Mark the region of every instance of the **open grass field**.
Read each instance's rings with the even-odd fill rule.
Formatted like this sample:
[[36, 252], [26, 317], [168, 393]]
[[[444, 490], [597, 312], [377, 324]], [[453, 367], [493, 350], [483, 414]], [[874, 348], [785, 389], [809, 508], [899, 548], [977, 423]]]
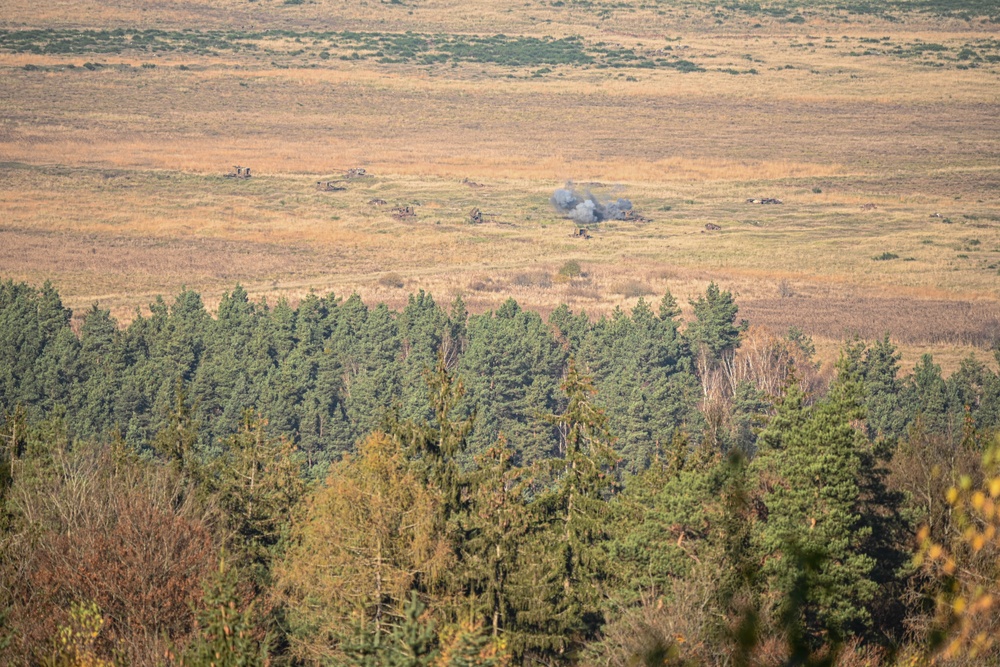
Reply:
[[[212, 304], [238, 281], [254, 295], [295, 300], [314, 289], [400, 305], [418, 288], [446, 301], [461, 293], [474, 311], [490, 308], [510, 296], [544, 312], [562, 303], [595, 315], [671, 290], [684, 304], [713, 280], [737, 293], [743, 317], [781, 331], [794, 324], [816, 337], [820, 351], [831, 357], [845, 336], [892, 334], [909, 362], [931, 350], [947, 370], [972, 350], [984, 359], [1000, 335], [1000, 14], [990, 3], [960, 2], [705, 4], [694, 2], [485, 1], [273, 2], [32, 3], [7, 0], [0, 15], [0, 277], [37, 282], [50, 278], [75, 310], [97, 301], [123, 319], [157, 295], [194, 287]], [[548, 200], [567, 181], [605, 198], [628, 197], [642, 219], [602, 222], [585, 240]], [[333, 192], [315, 186], [362, 166], [370, 176], [342, 181]], [[254, 169], [250, 180], [223, 178], [235, 163]], [[585, 275], [561, 280], [558, 269], [574, 259]], [[398, 220], [391, 210], [410, 205], [416, 216]], [[780, 206], [746, 203], [762, 197], [782, 199]], [[487, 214], [480, 224], [469, 223], [473, 207]]]

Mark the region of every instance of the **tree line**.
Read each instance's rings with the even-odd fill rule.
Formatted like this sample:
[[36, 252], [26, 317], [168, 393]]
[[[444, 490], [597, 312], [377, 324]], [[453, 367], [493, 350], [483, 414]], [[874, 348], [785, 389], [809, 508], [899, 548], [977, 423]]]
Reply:
[[331, 664], [381, 666], [556, 664], [659, 665], [916, 664], [925, 659], [970, 664], [995, 654], [991, 592], [998, 582], [994, 499], [1000, 494], [992, 443], [1000, 421], [1000, 375], [970, 356], [947, 380], [929, 355], [905, 375], [890, 339], [845, 343], [834, 373], [815, 362], [812, 342], [798, 329], [781, 336], [740, 323], [733, 295], [713, 285], [691, 302], [694, 317], [685, 323], [673, 295], [595, 320], [562, 306], [545, 319], [510, 300], [492, 312], [470, 315], [459, 297], [446, 310], [421, 291], [399, 312], [351, 298], [310, 295], [297, 304], [253, 302], [239, 286], [224, 296], [213, 318], [195, 292], [184, 291], [169, 305], [160, 298], [123, 328], [96, 304], [76, 323], [53, 287], [0, 283], [0, 535], [0, 655], [10, 664]]

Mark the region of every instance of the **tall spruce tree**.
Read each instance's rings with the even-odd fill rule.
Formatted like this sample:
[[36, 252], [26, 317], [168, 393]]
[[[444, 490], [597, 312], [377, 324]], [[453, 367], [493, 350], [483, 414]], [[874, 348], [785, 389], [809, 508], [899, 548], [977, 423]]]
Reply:
[[606, 549], [610, 538], [607, 522], [609, 512], [608, 499], [617, 491], [613, 468], [617, 460], [606, 428], [607, 418], [593, 403], [594, 388], [589, 377], [581, 375], [572, 358], [561, 388], [569, 401], [564, 412], [550, 417], [559, 432], [562, 457], [549, 461], [554, 480], [531, 504], [535, 526], [522, 548], [515, 591], [516, 623], [508, 639], [515, 655], [529, 655], [544, 661], [569, 661], [586, 640], [594, 637], [604, 622], [604, 603], [610, 572]]
[[426, 368], [424, 374], [429, 403], [433, 411], [433, 417], [430, 421], [416, 420], [396, 421], [391, 424], [391, 432], [400, 442], [403, 449], [409, 458], [411, 468], [424, 483], [439, 491], [442, 498], [442, 520], [446, 522], [463, 509], [467, 494], [463, 492], [467, 484], [458, 464], [458, 457], [464, 452], [475, 421], [475, 414], [460, 420], [453, 419], [452, 414], [465, 392], [463, 381], [447, 371], [443, 355], [439, 353], [436, 367], [433, 372]]
[[738, 346], [740, 333], [747, 327], [745, 320], [737, 324], [736, 319], [738, 308], [731, 292], [720, 290], [715, 283], [711, 281], [704, 295], [690, 302], [694, 310], [695, 320], [689, 324], [686, 334], [694, 348], [704, 347], [711, 358], [718, 359]]
[[518, 563], [521, 544], [528, 532], [530, 519], [525, 497], [527, 483], [523, 471], [512, 464], [513, 453], [503, 438], [475, 459], [476, 469], [470, 477], [470, 500], [468, 513], [463, 519], [464, 540], [460, 544], [464, 583], [468, 590], [477, 619], [485, 623], [495, 638], [512, 625], [516, 611], [512, 598], [512, 579]]
[[221, 455], [212, 460], [205, 472], [205, 483], [219, 505], [228, 543], [238, 565], [248, 569], [255, 584], [262, 588], [269, 584], [271, 564], [283, 539], [287, 536], [294, 508], [305, 492], [298, 455], [292, 445], [286, 438], [271, 438], [266, 432], [267, 422], [252, 410], [246, 410], [239, 432], [227, 439]]
[[865, 632], [872, 624], [869, 606], [878, 588], [873, 576], [877, 561], [864, 550], [873, 529], [865, 524], [861, 485], [863, 459], [858, 451], [866, 440], [854, 425], [862, 416], [860, 386], [854, 382], [841, 382], [826, 400], [807, 408], [797, 385], [792, 385], [778, 407], [778, 413], [759, 439], [759, 454], [754, 464], [763, 492], [768, 515], [757, 537], [763, 563], [762, 573], [776, 598], [780, 619], [802, 650], [826, 641], [842, 641], [848, 634]]

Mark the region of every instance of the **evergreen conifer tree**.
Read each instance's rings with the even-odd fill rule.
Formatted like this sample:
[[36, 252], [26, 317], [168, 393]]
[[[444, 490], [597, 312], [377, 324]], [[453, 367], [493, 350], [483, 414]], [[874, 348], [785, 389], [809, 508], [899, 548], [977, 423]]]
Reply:
[[806, 646], [825, 641], [842, 641], [848, 634], [864, 632], [872, 623], [869, 605], [878, 589], [873, 576], [876, 560], [865, 552], [865, 542], [871, 538], [871, 527], [864, 524], [861, 482], [863, 460], [858, 451], [865, 439], [853, 425], [862, 415], [859, 385], [846, 380], [824, 401], [808, 409], [796, 384], [790, 387], [774, 419], [759, 439], [760, 451], [754, 465], [764, 491], [767, 517], [758, 536], [764, 564], [762, 572], [777, 600], [783, 625]]
[[512, 624], [516, 612], [512, 598], [511, 581], [518, 562], [521, 545], [529, 529], [529, 515], [524, 495], [527, 482], [523, 477], [523, 472], [512, 465], [513, 453], [503, 438], [476, 459], [476, 469], [470, 480], [470, 507], [463, 521], [464, 539], [460, 545], [464, 577], [478, 618], [484, 622], [496, 638]]
[[[720, 359], [724, 354], [733, 350], [738, 346], [740, 333], [747, 328], [746, 322], [736, 323], [738, 308], [730, 291], [721, 291], [715, 283], [711, 281], [704, 295], [690, 302], [694, 309], [695, 320], [688, 325], [687, 337], [695, 348], [704, 346], [711, 358]], [[667, 311], [676, 310], [668, 305]]]
[[562, 388], [568, 400], [565, 412], [550, 417], [560, 434], [562, 457], [551, 461], [551, 471], [555, 478], [551, 488], [541, 493], [532, 503], [535, 527], [522, 549], [515, 593], [516, 627], [508, 636], [514, 655], [529, 654], [548, 661], [570, 659], [585, 640], [594, 636], [604, 622], [604, 601], [611, 567], [607, 560], [609, 499], [617, 489], [612, 468], [617, 462], [606, 427], [607, 418], [592, 402], [595, 391], [589, 378], [580, 374], [572, 358]]
[[181, 656], [179, 665], [194, 667], [262, 667], [268, 663], [266, 641], [262, 642], [257, 638], [252, 620], [253, 608], [243, 608], [238, 591], [238, 579], [235, 570], [227, 566], [223, 557], [217, 573], [206, 582], [204, 595], [197, 613], [197, 631], [194, 638]]
[[295, 449], [287, 439], [269, 437], [266, 432], [266, 421], [252, 410], [246, 410], [240, 431], [228, 439], [221, 455], [215, 458], [206, 469], [205, 482], [221, 508], [230, 546], [243, 567], [249, 568], [255, 584], [262, 587], [269, 583], [270, 566], [280, 542], [286, 537], [291, 520], [293, 508], [305, 493]]
[[439, 354], [437, 364], [433, 372], [425, 371], [425, 379], [434, 420], [427, 422], [408, 421], [395, 423], [393, 432], [400, 440], [411, 461], [411, 465], [425, 483], [439, 490], [444, 501], [442, 507], [444, 514], [442, 518], [446, 521], [461, 510], [465, 501], [464, 488], [466, 484], [458, 464], [458, 457], [464, 452], [475, 421], [475, 414], [460, 420], [454, 420], [451, 415], [465, 393], [463, 381], [447, 371], [443, 355]]

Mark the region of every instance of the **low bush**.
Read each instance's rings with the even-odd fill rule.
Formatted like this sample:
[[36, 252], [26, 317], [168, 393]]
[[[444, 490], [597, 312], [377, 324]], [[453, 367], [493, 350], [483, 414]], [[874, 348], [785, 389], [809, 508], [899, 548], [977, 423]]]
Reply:
[[653, 291], [649, 285], [637, 280], [629, 280], [617, 286], [614, 291], [619, 294], [627, 298], [636, 298], [653, 294]]
[[513, 285], [524, 287], [533, 287], [548, 288], [552, 286], [553, 282], [551, 276], [544, 272], [540, 271], [524, 273], [515, 276], [512, 281]]
[[388, 288], [402, 288], [405, 284], [404, 279], [397, 273], [394, 272], [385, 274], [379, 278], [378, 282], [380, 286]]
[[579, 277], [583, 275], [582, 268], [578, 261], [574, 260], [570, 260], [563, 264], [558, 271], [558, 275], [564, 278], [568, 278], [569, 279]]

